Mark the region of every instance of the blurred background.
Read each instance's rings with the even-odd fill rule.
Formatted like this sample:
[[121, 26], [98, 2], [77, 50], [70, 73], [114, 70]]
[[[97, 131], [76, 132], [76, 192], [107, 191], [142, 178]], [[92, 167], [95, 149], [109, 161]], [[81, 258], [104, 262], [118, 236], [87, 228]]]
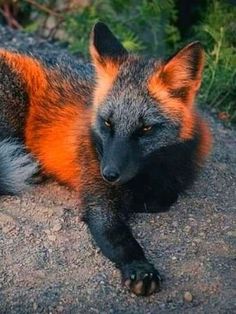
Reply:
[[34, 33], [50, 41], [60, 41], [73, 53], [88, 57], [88, 43], [89, 33], [93, 24], [99, 20], [107, 23], [126, 48], [132, 52], [161, 57], [169, 55], [192, 40], [200, 40], [205, 48], [207, 57], [203, 83], [199, 97], [200, 104], [208, 107], [217, 114], [220, 119], [227, 123], [236, 123], [236, 0], [124, 0], [64, 0], [0, 0], [0, 24], [18, 30]]

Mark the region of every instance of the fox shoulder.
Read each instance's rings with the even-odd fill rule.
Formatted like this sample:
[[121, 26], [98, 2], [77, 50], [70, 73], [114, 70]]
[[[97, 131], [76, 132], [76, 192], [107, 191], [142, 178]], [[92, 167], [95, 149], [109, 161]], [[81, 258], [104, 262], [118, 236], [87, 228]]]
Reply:
[[[6, 65], [8, 74], [11, 73], [11, 76], [16, 75], [18, 79], [21, 83], [21, 85], [26, 91], [29, 96], [34, 95], [39, 97], [40, 92], [45, 88], [46, 84], [46, 70], [40, 61], [32, 57], [18, 52], [14, 52], [2, 49], [0, 51], [0, 57], [1, 63], [4, 63]], [[1, 71], [1, 75], [5, 75], [4, 71]]]

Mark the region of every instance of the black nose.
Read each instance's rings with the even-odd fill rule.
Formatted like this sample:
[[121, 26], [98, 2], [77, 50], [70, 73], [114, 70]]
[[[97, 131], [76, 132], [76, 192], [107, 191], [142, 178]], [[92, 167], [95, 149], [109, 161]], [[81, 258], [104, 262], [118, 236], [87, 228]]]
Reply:
[[119, 177], [120, 176], [117, 170], [110, 168], [106, 168], [105, 166], [105, 169], [103, 171], [103, 176], [105, 180], [109, 182], [113, 182], [117, 181], [117, 180]]

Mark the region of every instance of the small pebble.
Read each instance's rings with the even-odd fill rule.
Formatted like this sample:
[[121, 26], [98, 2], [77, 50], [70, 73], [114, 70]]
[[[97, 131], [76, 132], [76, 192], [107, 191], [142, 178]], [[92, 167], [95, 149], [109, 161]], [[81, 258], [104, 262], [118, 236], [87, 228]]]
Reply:
[[184, 293], [184, 301], [188, 302], [192, 302], [193, 298], [192, 294], [188, 291]]
[[58, 306], [57, 309], [58, 312], [61, 313], [64, 311], [64, 307], [62, 306]]
[[185, 232], [189, 233], [192, 229], [192, 227], [187, 225], [184, 229]]
[[52, 235], [48, 235], [49, 242], [50, 241], [55, 242], [56, 240], [56, 236]]
[[62, 229], [62, 225], [58, 222], [54, 224], [52, 228], [53, 233], [54, 232], [57, 232], [61, 230]]
[[34, 302], [33, 305], [33, 310], [37, 310], [38, 305], [37, 307], [37, 303]]
[[33, 230], [29, 228], [28, 228], [26, 229], [25, 230], [25, 237], [28, 238], [31, 236], [32, 236], [33, 232]]
[[229, 236], [236, 237], [236, 231], [231, 231], [227, 232], [227, 235]]
[[2, 232], [6, 234], [7, 234], [13, 231], [14, 230], [16, 230], [16, 226], [14, 225], [7, 225], [2, 227]]

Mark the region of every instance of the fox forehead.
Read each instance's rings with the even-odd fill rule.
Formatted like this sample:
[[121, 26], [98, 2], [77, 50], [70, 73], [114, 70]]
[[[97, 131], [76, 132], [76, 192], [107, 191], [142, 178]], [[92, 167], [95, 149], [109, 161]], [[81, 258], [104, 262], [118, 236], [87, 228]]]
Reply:
[[98, 112], [101, 117], [106, 120], [108, 119], [118, 126], [120, 132], [126, 132], [130, 132], [141, 125], [152, 125], [167, 119], [160, 112], [157, 101], [150, 95], [148, 88], [148, 81], [152, 73], [154, 68], [156, 69], [158, 65], [156, 60], [137, 57], [132, 57], [121, 65], [117, 76], [105, 98], [101, 104]]
[[141, 87], [143, 91], [146, 89], [147, 82], [149, 78], [153, 73], [155, 71], [161, 66], [161, 61], [157, 61], [156, 59], [152, 58], [148, 58], [140, 56], [135, 56], [131, 55], [127, 57], [127, 58], [119, 67], [118, 76], [117, 74], [116, 84], [119, 84], [119, 87], [131, 87], [136, 89]]
[[109, 96], [109, 94], [103, 105], [100, 106], [99, 115], [105, 120], [110, 120], [114, 126], [118, 126], [121, 132], [121, 127], [127, 131], [131, 131], [136, 128], [145, 125], [153, 125], [158, 122], [162, 122], [164, 118], [159, 111], [154, 101], [150, 98], [137, 92], [130, 94], [129, 89], [125, 91], [127, 92], [121, 94], [121, 95], [113, 93]]

